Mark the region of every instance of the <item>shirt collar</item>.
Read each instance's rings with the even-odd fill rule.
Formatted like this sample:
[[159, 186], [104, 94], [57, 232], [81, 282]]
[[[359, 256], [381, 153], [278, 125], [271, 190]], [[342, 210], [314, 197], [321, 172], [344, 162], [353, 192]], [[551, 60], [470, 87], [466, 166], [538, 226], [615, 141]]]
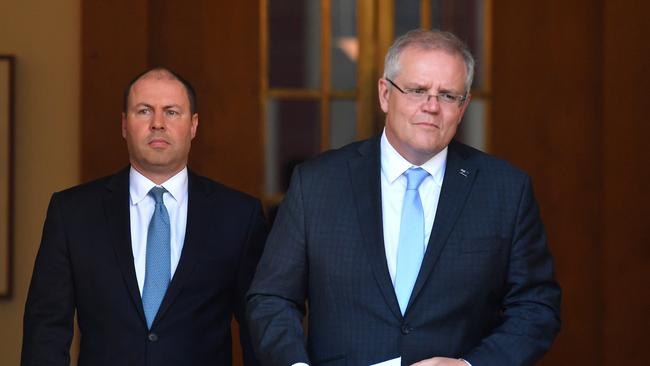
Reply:
[[[405, 171], [412, 167], [416, 167], [399, 154], [395, 148], [391, 145], [386, 136], [385, 127], [382, 135], [380, 144], [381, 162], [381, 168], [382, 172], [390, 184], [400, 177]], [[419, 167], [427, 171], [431, 176], [436, 184], [441, 187], [443, 181], [446, 163], [448, 148], [445, 148]]]
[[[142, 201], [156, 184], [147, 178], [131, 166], [129, 176], [129, 185], [131, 205], [136, 205]], [[181, 202], [187, 194], [188, 184], [188, 176], [187, 167], [186, 167], [169, 179], [161, 184], [176, 202]]]

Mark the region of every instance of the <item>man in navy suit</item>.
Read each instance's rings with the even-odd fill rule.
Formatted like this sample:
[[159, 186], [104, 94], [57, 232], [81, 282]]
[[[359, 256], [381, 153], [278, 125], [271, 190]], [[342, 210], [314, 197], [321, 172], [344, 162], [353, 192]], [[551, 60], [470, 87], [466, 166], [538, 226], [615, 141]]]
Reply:
[[[532, 365], [548, 350], [560, 327], [560, 289], [554, 278], [554, 268], [529, 176], [505, 162], [452, 140], [470, 100], [474, 61], [465, 44], [448, 32], [415, 30], [397, 39], [386, 55], [384, 77], [378, 81], [380, 106], [386, 114], [384, 134], [324, 154], [297, 167], [269, 238], [249, 293], [247, 315], [255, 350], [263, 365], [430, 365], [486, 366]], [[306, 340], [300, 323], [308, 306], [308, 334]]]
[[190, 146], [198, 127], [195, 93], [190, 83], [166, 68], [154, 68], [135, 78], [125, 90], [122, 130], [129, 152], [130, 166], [116, 174], [53, 194], [50, 203], [25, 309], [22, 357], [22, 365], [70, 365], [69, 349], [73, 333], [73, 319], [76, 311], [81, 337], [78, 365], [231, 365], [231, 319], [234, 314], [239, 322], [245, 365], [256, 365], [244, 319], [244, 298], [263, 248], [267, 230], [258, 200], [188, 171], [187, 163]]

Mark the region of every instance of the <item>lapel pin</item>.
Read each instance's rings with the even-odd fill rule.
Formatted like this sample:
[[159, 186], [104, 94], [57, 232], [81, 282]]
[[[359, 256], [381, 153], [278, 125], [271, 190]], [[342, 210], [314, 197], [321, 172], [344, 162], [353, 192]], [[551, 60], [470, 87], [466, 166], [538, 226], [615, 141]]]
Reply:
[[469, 173], [470, 172], [464, 169], [460, 169], [459, 172], [459, 174], [465, 177], [468, 177]]

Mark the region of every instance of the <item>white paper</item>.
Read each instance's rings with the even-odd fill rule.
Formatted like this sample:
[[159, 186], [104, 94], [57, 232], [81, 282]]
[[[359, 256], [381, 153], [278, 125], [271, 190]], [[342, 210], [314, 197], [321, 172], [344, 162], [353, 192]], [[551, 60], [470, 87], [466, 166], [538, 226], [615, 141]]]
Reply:
[[401, 366], [401, 357], [399, 357], [393, 359], [371, 365], [369, 366]]

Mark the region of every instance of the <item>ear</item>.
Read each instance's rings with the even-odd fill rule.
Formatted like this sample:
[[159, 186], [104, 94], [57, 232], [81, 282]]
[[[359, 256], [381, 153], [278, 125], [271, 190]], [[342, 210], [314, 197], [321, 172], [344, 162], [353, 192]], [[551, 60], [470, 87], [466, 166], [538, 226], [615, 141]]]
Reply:
[[197, 131], [198, 125], [199, 120], [198, 113], [194, 113], [192, 116], [191, 121], [191, 138], [193, 139], [195, 136]]
[[390, 96], [390, 92], [389, 87], [386, 80], [382, 78], [378, 80], [378, 93], [380, 106], [382, 110], [384, 113], [388, 113], [388, 104]]
[[127, 120], [126, 113], [123, 112], [121, 115], [121, 121], [122, 137], [125, 138], [126, 138], [127, 124]]

